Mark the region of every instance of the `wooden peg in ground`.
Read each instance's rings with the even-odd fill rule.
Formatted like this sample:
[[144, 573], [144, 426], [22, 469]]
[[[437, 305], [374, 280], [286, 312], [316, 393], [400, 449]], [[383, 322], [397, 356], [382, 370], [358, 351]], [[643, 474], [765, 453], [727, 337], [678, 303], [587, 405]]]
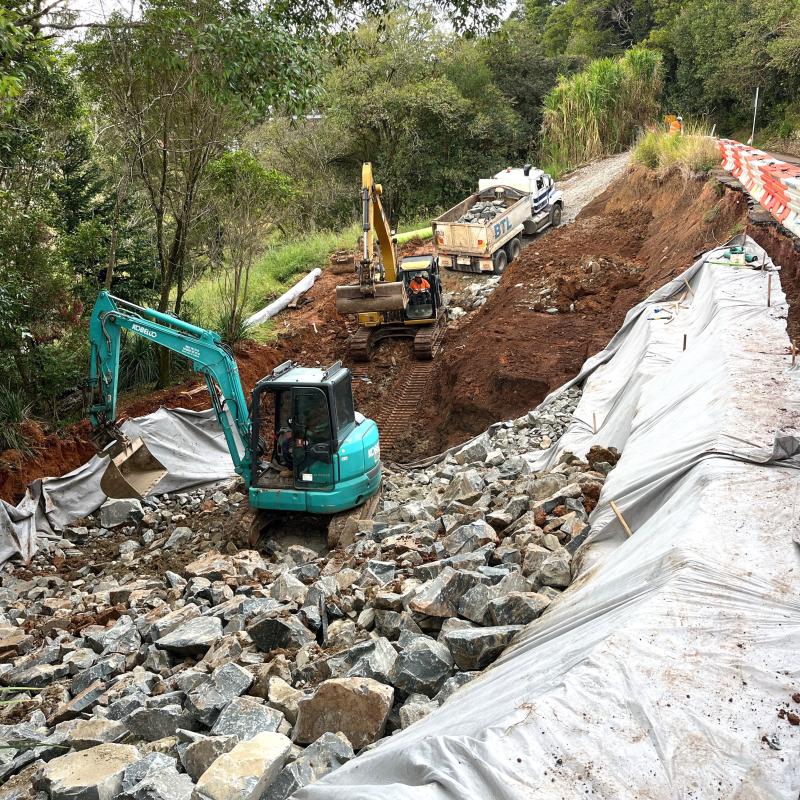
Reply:
[[614, 501], [610, 501], [609, 505], [623, 528], [628, 538], [632, 537], [632, 531], [627, 523], [618, 507]]

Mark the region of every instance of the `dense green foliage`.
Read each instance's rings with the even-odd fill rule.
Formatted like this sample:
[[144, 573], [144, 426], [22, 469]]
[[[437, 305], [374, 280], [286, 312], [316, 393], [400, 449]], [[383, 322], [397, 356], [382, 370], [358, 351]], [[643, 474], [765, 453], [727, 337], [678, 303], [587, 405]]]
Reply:
[[568, 78], [562, 77], [545, 99], [542, 151], [548, 163], [564, 168], [620, 151], [628, 147], [641, 129], [656, 117], [661, 89], [661, 60], [658, 54], [638, 46], [629, 50], [620, 59], [604, 58], [595, 60], [584, 70]]
[[[463, 197], [482, 176], [528, 160], [559, 170], [627, 146], [638, 136], [637, 158], [657, 169], [679, 160], [702, 171], [714, 156], [704, 136], [677, 141], [647, 130], [665, 113], [681, 114], [725, 135], [749, 136], [754, 89], [762, 89], [756, 143], [800, 149], [800, 0], [522, 0], [500, 21], [501, 0], [441, 0], [407, 5], [380, 0], [270, 0], [143, 0], [133, 21], [118, 14], [84, 30], [62, 5], [29, 0], [6, 0], [0, 9], [0, 386], [0, 422], [5, 444], [24, 444], [24, 418], [30, 414], [53, 423], [79, 415], [86, 354], [86, 316], [99, 288], [220, 327], [231, 340], [241, 334], [240, 316], [285, 288], [297, 274], [321, 262], [330, 248], [355, 244], [360, 164], [372, 160], [394, 225], [416, 224]], [[123, 383], [131, 387], [169, 379], [168, 362], [131, 337], [123, 355]]]

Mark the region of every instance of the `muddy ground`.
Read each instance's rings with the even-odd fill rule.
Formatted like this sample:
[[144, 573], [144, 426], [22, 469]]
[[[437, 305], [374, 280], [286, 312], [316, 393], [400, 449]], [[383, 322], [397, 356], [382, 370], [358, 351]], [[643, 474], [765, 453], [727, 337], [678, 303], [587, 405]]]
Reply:
[[[534, 239], [516, 262], [509, 266], [499, 286], [483, 307], [450, 325], [422, 411], [422, 424], [415, 434], [401, 439], [383, 455], [398, 462], [429, 455], [479, 432], [493, 421], [520, 415], [577, 372], [587, 356], [603, 348], [620, 325], [628, 309], [668, 279], [685, 269], [699, 252], [723, 242], [747, 225], [746, 197], [711, 180], [687, 178], [677, 172], [661, 178], [641, 168], [633, 168], [581, 211], [576, 221]], [[354, 368], [356, 407], [382, 424], [391, 416], [396, 396], [396, 379], [412, 361], [410, 341], [383, 343], [370, 365], [349, 364], [346, 344], [355, 324], [336, 313], [334, 287], [351, 280], [351, 275], [327, 269], [298, 307], [281, 314], [274, 323], [280, 335], [271, 346], [246, 342], [236, 355], [245, 391], [280, 362], [290, 358], [302, 364], [328, 364], [340, 358]], [[93, 454], [85, 422], [57, 435], [41, 436], [37, 457], [26, 461], [13, 452], [0, 454], [0, 497], [17, 502], [30, 479], [69, 472]], [[800, 256], [791, 242], [773, 227], [747, 228], [784, 268], [781, 281], [791, 304], [789, 335], [800, 341]], [[201, 382], [191, 381], [183, 385], [122, 400], [121, 407], [127, 417], [147, 413], [163, 405], [201, 409], [209, 405]], [[445, 272], [445, 288], [456, 295], [479, 277]], [[424, 252], [430, 245], [412, 242], [403, 253]]]

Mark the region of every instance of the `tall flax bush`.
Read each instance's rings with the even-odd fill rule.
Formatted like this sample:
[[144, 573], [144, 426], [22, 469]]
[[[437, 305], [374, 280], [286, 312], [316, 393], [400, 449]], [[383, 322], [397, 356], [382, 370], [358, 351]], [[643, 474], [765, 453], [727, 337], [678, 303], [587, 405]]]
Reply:
[[660, 54], [638, 47], [630, 50], [620, 59], [603, 58], [593, 61], [581, 73], [561, 78], [544, 100], [543, 151], [545, 158], [552, 166], [564, 169], [606, 155], [622, 151], [633, 142], [640, 130], [657, 115], [662, 84]]

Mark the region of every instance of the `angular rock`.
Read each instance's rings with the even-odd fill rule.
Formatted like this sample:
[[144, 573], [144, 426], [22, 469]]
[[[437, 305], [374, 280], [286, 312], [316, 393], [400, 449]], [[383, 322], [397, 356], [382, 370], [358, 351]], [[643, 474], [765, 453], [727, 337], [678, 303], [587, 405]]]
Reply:
[[124, 719], [124, 723], [136, 738], [151, 742], [171, 736], [179, 729], [185, 729], [192, 730], [197, 729], [198, 725], [191, 715], [178, 704], [169, 704], [159, 708], [146, 708], [138, 709]]
[[466, 588], [464, 579], [461, 573], [449, 567], [445, 567], [437, 577], [420, 586], [413, 598], [409, 603], [409, 607], [412, 611], [430, 616], [446, 618], [457, 614], [459, 600]]
[[514, 625], [455, 630], [445, 635], [445, 642], [451, 653], [458, 668], [464, 670], [479, 670], [489, 665], [508, 645], [516, 635], [523, 627]]
[[475, 672], [459, 672], [446, 680], [439, 692], [433, 699], [439, 705], [444, 704], [456, 691], [469, 682], [479, 673]]
[[195, 655], [204, 652], [222, 636], [222, 625], [218, 617], [205, 616], [192, 619], [182, 624], [166, 635], [158, 639], [155, 643], [157, 647], [179, 655]]
[[57, 757], [44, 765], [37, 785], [46, 792], [51, 800], [117, 800], [122, 786], [122, 779], [126, 768], [140, 758], [140, 752], [133, 746], [120, 744], [103, 744], [99, 746]]
[[470, 469], [461, 472], [455, 475], [443, 496], [443, 501], [454, 501], [466, 504], [471, 505], [483, 494], [484, 481], [478, 470]]
[[526, 576], [536, 576], [539, 572], [546, 560], [550, 558], [551, 552], [545, 548], [535, 544], [530, 544], [525, 548], [523, 560], [523, 574]]
[[254, 737], [263, 732], [274, 732], [278, 730], [284, 718], [283, 714], [279, 711], [266, 705], [255, 698], [243, 697], [237, 697], [226, 706], [220, 714], [211, 730], [211, 734], [215, 736], [232, 735], [237, 736], [240, 741], [245, 741]]
[[268, 698], [270, 705], [278, 710], [283, 714], [290, 724], [295, 724], [297, 717], [299, 701], [305, 696], [303, 692], [292, 687], [288, 682], [277, 676], [273, 676], [269, 679]]
[[532, 592], [512, 592], [504, 596], [491, 600], [488, 605], [488, 609], [492, 624], [497, 626], [510, 625], [526, 625], [538, 617], [550, 603], [550, 599], [544, 595]]
[[412, 694], [407, 699], [399, 711], [399, 716], [401, 729], [405, 729], [429, 714], [438, 707], [438, 703], [424, 695], [418, 694]]
[[236, 736], [228, 735], [226, 736], [213, 736], [205, 737], [189, 744], [183, 752], [181, 759], [186, 771], [193, 781], [197, 782], [200, 778], [218, 757], [230, 751], [239, 743]]
[[286, 736], [272, 732], [263, 732], [252, 738], [239, 743], [230, 751], [219, 756], [199, 779], [192, 795], [192, 800], [259, 800], [278, 776], [283, 768], [291, 749], [291, 742]]
[[299, 757], [287, 765], [263, 796], [262, 800], [286, 800], [301, 788], [314, 782], [331, 772], [355, 756], [353, 749], [346, 737], [341, 733], [326, 733], [302, 751]]
[[174, 529], [163, 546], [164, 549], [176, 549], [188, 544], [195, 538], [195, 534], [190, 527], [181, 526]]
[[455, 453], [455, 460], [459, 465], [472, 464], [478, 462], [484, 462], [489, 454], [490, 442], [488, 435], [484, 433], [465, 445]]
[[[393, 669], [397, 658], [397, 652], [386, 637], [381, 637], [355, 645], [346, 653], [338, 658], [345, 660], [345, 665], [350, 665], [346, 672], [346, 677], [365, 677], [374, 679], [382, 683], [390, 683]], [[336, 664], [332, 662], [331, 667], [332, 674], [337, 669]]]
[[452, 671], [453, 660], [447, 646], [427, 636], [414, 636], [408, 644], [401, 651], [395, 663], [392, 678], [392, 682], [395, 688], [408, 695], [419, 694], [431, 697], [437, 693]]
[[539, 570], [534, 577], [540, 584], [557, 588], [564, 588], [568, 587], [571, 581], [571, 558], [569, 554], [566, 550], [561, 550], [551, 554], [544, 562]]
[[103, 744], [120, 742], [127, 734], [128, 730], [126, 726], [120, 722], [100, 717], [92, 717], [88, 719], [78, 721], [68, 734], [66, 742], [75, 750], [83, 750]]
[[298, 648], [316, 639], [314, 635], [294, 616], [275, 618], [268, 613], [258, 617], [245, 629], [257, 647], [264, 652], [269, 652], [276, 649]]
[[105, 528], [114, 528], [124, 523], [128, 523], [140, 521], [144, 515], [140, 501], [137, 499], [107, 499], [100, 508], [100, 523]]
[[[172, 764], [158, 768], [151, 769], [137, 782], [121, 793], [118, 800], [190, 800], [194, 785], [189, 775], [179, 773], [174, 765], [174, 759], [169, 758]], [[151, 756], [161, 756], [161, 753], [152, 753]], [[127, 772], [124, 780], [130, 780]]]
[[379, 739], [383, 734], [394, 696], [393, 688], [371, 679], [354, 677], [327, 680], [320, 684], [313, 696], [300, 700], [298, 718], [295, 730], [295, 740], [301, 743], [311, 743], [327, 732], [341, 731], [352, 744], [354, 748], [359, 749]]
[[498, 539], [497, 534], [494, 529], [485, 520], [478, 520], [458, 527], [445, 537], [442, 543], [447, 551], [451, 556], [471, 552], [489, 543], [497, 543]]

